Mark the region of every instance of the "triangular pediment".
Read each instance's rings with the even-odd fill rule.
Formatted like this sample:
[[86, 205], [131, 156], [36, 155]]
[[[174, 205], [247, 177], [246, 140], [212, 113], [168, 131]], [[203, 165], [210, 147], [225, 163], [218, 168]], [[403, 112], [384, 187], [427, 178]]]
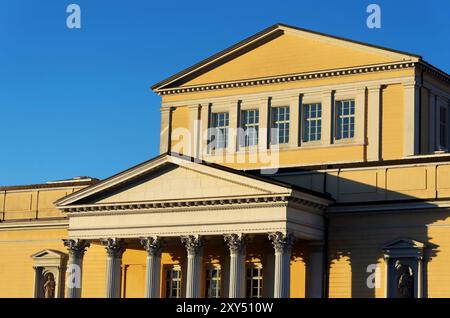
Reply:
[[408, 238], [401, 238], [392, 241], [384, 245], [384, 250], [403, 249], [409, 249], [413, 248], [418, 249], [422, 249], [425, 245], [424, 243]]
[[156, 90], [177, 87], [187, 87], [207, 84], [267, 78], [278, 76], [349, 68], [362, 66], [375, 65], [404, 61], [419, 60], [419, 56], [337, 37], [297, 28], [281, 24], [277, 24], [177, 74], [151, 87]]
[[169, 155], [164, 155], [127, 170], [90, 187], [81, 190], [59, 200], [55, 204], [59, 207], [66, 207], [85, 205], [95, 205], [123, 203], [150, 202], [165, 202], [202, 199], [201, 200], [255, 196], [260, 196], [274, 194], [289, 194], [293, 191], [289, 186], [278, 182], [254, 177], [235, 170], [208, 164], [196, 162], [182, 157], [176, 157]]
[[59, 251], [48, 249], [44, 249], [30, 256], [34, 259], [36, 260], [51, 259], [60, 259], [65, 257], [67, 255], [64, 253]]

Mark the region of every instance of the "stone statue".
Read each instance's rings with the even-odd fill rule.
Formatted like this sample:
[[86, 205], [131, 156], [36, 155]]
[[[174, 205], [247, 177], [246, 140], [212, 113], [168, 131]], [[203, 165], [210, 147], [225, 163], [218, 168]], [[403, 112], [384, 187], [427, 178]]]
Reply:
[[414, 280], [413, 273], [412, 269], [408, 266], [400, 264], [397, 267], [398, 276], [397, 287], [397, 293], [399, 298], [413, 298], [414, 296]]
[[56, 285], [53, 274], [51, 273], [47, 273], [49, 274], [45, 275], [45, 281], [43, 287], [44, 294], [44, 298], [55, 298], [55, 289]]

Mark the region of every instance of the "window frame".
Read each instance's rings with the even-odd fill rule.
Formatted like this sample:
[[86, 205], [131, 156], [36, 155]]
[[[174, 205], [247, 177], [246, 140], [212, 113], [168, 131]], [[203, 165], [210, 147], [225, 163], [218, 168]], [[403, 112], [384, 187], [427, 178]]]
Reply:
[[[290, 112], [291, 112], [289, 103], [277, 106], [271, 106], [270, 109], [270, 145], [273, 147], [283, 147], [289, 145], [291, 136], [290, 137], [291, 119]], [[285, 126], [283, 131], [287, 132], [287, 141], [284, 135], [284, 141], [280, 142], [279, 128], [278, 127], [276, 136], [274, 136], [275, 124], [279, 125], [281, 124]], [[278, 111], [283, 108], [287, 111], [288, 118], [286, 121], [286, 112], [284, 112], [284, 120], [279, 120], [280, 116], [278, 112], [278, 120], [275, 120], [274, 115], [274, 110]], [[286, 129], [286, 125], [289, 127]], [[276, 143], [275, 141], [276, 138]]]
[[[229, 144], [229, 138], [230, 116], [230, 111], [226, 110], [217, 111], [211, 112], [210, 117], [210, 122], [209, 126], [210, 130], [208, 138], [208, 147], [209, 153], [213, 153], [219, 151], [227, 151]], [[217, 138], [218, 134], [213, 136], [216, 138], [212, 142], [212, 130], [220, 130], [225, 129], [224, 143], [223, 147], [217, 147]], [[217, 125], [215, 116], [219, 116], [220, 115], [225, 115], [224, 119], [224, 125]]]
[[[222, 271], [221, 266], [217, 265], [213, 265], [205, 269], [205, 298], [221, 298], [223, 293], [222, 292]], [[214, 281], [217, 285], [215, 289], [216, 293], [215, 295], [211, 295], [210, 293], [211, 289], [211, 285]], [[218, 276], [213, 276], [209, 275], [209, 273], [214, 271], [218, 271]]]
[[[259, 143], [259, 128], [260, 124], [259, 117], [259, 108], [248, 108], [244, 109], [240, 109], [240, 121], [239, 126], [241, 129], [242, 136], [239, 136], [239, 148], [250, 149], [258, 147]], [[248, 136], [246, 132], [250, 128], [255, 128], [256, 142], [255, 144], [251, 144], [247, 143], [248, 139], [247, 138]], [[254, 123], [249, 123], [248, 121], [244, 123], [244, 113], [248, 113], [250, 112], [254, 112], [253, 119], [254, 117]], [[247, 114], [246, 119], [251, 118]]]
[[[322, 131], [323, 119], [323, 115], [322, 102], [320, 101], [318, 102], [305, 102], [301, 104], [301, 122], [300, 126], [301, 136], [301, 144], [309, 145], [320, 144], [322, 143], [323, 137]], [[306, 141], [307, 132], [306, 131], [307, 125], [307, 121], [312, 122], [310, 121], [315, 121], [316, 123], [316, 130], [317, 128], [317, 122], [320, 121], [320, 138], [315, 140], [311, 140], [310, 137], [308, 141]], [[320, 116], [321, 117], [317, 116], [313, 118], [307, 118], [305, 109], [306, 107], [310, 107], [313, 105], [317, 106], [316, 107], [316, 115], [317, 113], [317, 107], [320, 107]], [[316, 136], [317, 134], [317, 129], [316, 131]]]
[[[165, 275], [164, 277], [165, 287], [165, 298], [181, 298], [182, 296], [182, 280], [183, 276], [181, 266], [179, 265], [174, 265], [172, 266], [166, 266], [164, 271]], [[175, 297], [171, 296], [173, 295], [172, 291], [174, 290], [172, 282], [176, 282], [177, 284], [176, 291], [176, 295]], [[173, 273], [174, 271], [179, 272], [179, 276], [174, 278]], [[167, 275], [169, 271], [171, 272], [170, 277]], [[169, 287], [168, 285], [169, 282]]]
[[[355, 141], [357, 123], [356, 122], [356, 107], [357, 107], [355, 98], [339, 98], [334, 101], [334, 128], [333, 139], [335, 143], [350, 143]], [[343, 137], [343, 128], [342, 130], [340, 139], [338, 136], [339, 128], [339, 120], [341, 117], [343, 121], [345, 118], [349, 118], [349, 137]], [[349, 108], [349, 114], [344, 115], [344, 114], [339, 115], [338, 108], [340, 103], [344, 102], [353, 102], [353, 112], [354, 113], [350, 114], [351, 106]], [[353, 136], [350, 136], [350, 127], [352, 126], [351, 119], [353, 119]], [[343, 125], [342, 127], [344, 127], [344, 123]]]
[[[263, 268], [262, 264], [258, 263], [251, 263], [253, 264], [248, 264], [246, 267], [246, 284], [245, 297], [248, 298], [261, 298], [263, 297], [264, 287], [264, 275]], [[258, 292], [256, 296], [253, 294], [255, 288], [254, 283], [257, 282], [257, 286], [256, 287]], [[253, 270], [257, 270], [258, 271], [258, 275], [253, 277]], [[249, 270], [251, 270], [252, 271], [252, 275], [250, 278], [248, 274]], [[249, 293], [250, 290], [250, 295]]]

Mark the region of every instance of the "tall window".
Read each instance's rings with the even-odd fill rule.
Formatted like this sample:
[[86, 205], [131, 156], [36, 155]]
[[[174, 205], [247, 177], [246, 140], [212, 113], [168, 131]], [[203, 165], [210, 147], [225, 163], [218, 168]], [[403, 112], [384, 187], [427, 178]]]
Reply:
[[259, 264], [253, 264], [253, 265], [247, 268], [246, 277], [246, 297], [249, 298], [261, 298], [262, 296], [263, 277], [262, 274], [262, 266]]
[[312, 104], [305, 104], [303, 107], [303, 119], [304, 117], [303, 124], [303, 142], [317, 141], [321, 140], [321, 126], [322, 120], [321, 103], [314, 103]]
[[342, 100], [336, 102], [336, 139], [340, 140], [341, 139], [349, 139], [354, 137], [355, 125], [355, 104], [354, 100]]
[[220, 267], [216, 267], [208, 269], [207, 268], [206, 275], [206, 298], [220, 298], [221, 296], [221, 272]]
[[180, 298], [181, 296], [181, 268], [178, 266], [174, 266], [166, 271], [166, 298]]
[[440, 106], [439, 111], [439, 145], [441, 149], [447, 149], [448, 147], [448, 108], [444, 106]]
[[258, 144], [259, 122], [259, 110], [255, 109], [250, 110], [243, 110], [241, 113], [241, 127], [244, 134], [241, 140], [242, 146], [247, 147], [251, 146], [255, 146]]
[[282, 107], [276, 107], [272, 108], [272, 144], [283, 144], [289, 142], [289, 106], [284, 106]]
[[227, 147], [228, 130], [229, 122], [229, 116], [228, 112], [223, 112], [219, 113], [212, 113], [211, 128], [210, 145], [211, 149], [223, 149]]

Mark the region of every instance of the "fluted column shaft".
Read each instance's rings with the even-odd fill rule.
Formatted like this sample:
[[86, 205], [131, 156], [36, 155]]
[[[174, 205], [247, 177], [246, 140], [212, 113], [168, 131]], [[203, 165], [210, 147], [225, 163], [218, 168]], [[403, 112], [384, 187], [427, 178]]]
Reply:
[[82, 289], [82, 270], [83, 258], [86, 250], [91, 244], [85, 240], [75, 239], [64, 239], [63, 241], [65, 246], [68, 248], [69, 256], [67, 271], [67, 298], [80, 298]]
[[146, 268], [146, 289], [145, 298], [160, 298], [160, 279], [161, 257], [161, 240], [157, 237], [147, 237], [145, 238], [141, 238], [141, 243], [147, 251]]
[[229, 235], [224, 235], [224, 239], [228, 246], [230, 251], [230, 265], [229, 298], [241, 298], [245, 296], [243, 287], [245, 270], [245, 247], [244, 236], [241, 234], [227, 234]]
[[202, 257], [202, 238], [199, 236], [191, 236], [183, 236], [181, 239], [185, 245], [187, 250], [187, 266], [186, 289], [186, 298], [200, 298], [200, 288]]
[[275, 261], [274, 284], [274, 298], [290, 298], [290, 265], [291, 251], [292, 245], [294, 241], [294, 237], [290, 234], [284, 234], [280, 232], [270, 233], [269, 238], [272, 242], [275, 252]]
[[121, 292], [121, 277], [122, 273], [121, 269], [123, 252], [125, 251], [125, 244], [123, 239], [111, 238], [102, 240], [102, 243], [105, 247], [107, 251], [107, 256], [106, 293], [106, 298], [120, 298]]

